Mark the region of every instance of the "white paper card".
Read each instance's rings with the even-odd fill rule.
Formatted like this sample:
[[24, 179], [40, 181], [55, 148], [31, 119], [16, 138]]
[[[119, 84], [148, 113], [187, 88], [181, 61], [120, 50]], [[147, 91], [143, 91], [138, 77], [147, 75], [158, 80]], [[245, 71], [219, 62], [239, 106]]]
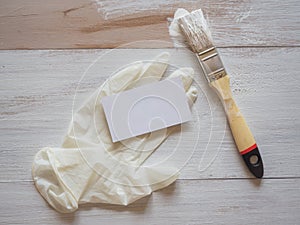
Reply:
[[149, 84], [113, 95], [104, 97], [101, 102], [103, 107], [113, 143], [115, 142], [164, 128], [186, 122], [192, 119], [191, 112], [189, 107], [181, 78], [177, 77], [172, 79], [165, 80], [158, 82]]

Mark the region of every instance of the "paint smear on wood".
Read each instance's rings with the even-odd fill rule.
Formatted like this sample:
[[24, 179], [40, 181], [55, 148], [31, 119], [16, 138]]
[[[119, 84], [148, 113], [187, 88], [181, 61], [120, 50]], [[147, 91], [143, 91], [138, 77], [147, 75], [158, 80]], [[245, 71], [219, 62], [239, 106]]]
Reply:
[[[178, 0], [163, 0], [165, 1], [157, 0], [148, 1], [142, 0], [128, 0], [130, 1], [117, 0], [113, 1], [109, 0], [94, 0], [97, 6], [97, 11], [103, 15], [105, 20], [116, 19], [121, 17], [132, 18], [139, 14], [147, 12], [149, 15], [149, 12], [158, 11], [162, 14], [169, 13], [173, 9], [175, 10], [177, 5], [182, 5], [182, 1]], [[189, 0], [184, 2], [184, 5], [195, 5], [195, 1]]]
[[252, 8], [250, 8], [250, 9], [240, 13], [239, 15], [235, 17], [236, 22], [239, 23], [244, 22], [242, 21], [246, 19], [250, 16]]

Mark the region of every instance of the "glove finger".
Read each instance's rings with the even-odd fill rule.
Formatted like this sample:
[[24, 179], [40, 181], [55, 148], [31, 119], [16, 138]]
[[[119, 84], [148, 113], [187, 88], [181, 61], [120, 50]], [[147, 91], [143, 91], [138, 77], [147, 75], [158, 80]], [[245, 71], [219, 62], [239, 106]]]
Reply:
[[103, 92], [105, 96], [110, 95], [132, 88], [132, 87], [159, 80], [162, 76], [167, 68], [170, 56], [169, 52], [163, 52], [157, 56], [150, 62], [146, 63], [138, 62], [123, 69], [113, 76], [107, 79], [105, 83], [100, 87], [100, 92], [98, 96]]
[[163, 52], [154, 58], [153, 62], [149, 63], [147, 63], [144, 67], [144, 69], [141, 75], [142, 78], [151, 77], [153, 77], [157, 79], [158, 81], [162, 77], [168, 66], [170, 55], [171, 54], [167, 52]]
[[103, 96], [111, 95], [122, 91], [127, 89], [127, 88], [131, 83], [136, 81], [139, 79], [141, 71], [143, 70], [144, 65], [142, 62], [138, 62], [123, 69], [115, 74], [114, 76], [110, 77], [101, 85], [100, 90], [96, 91], [97, 94], [98, 92], [98, 97]]
[[188, 99], [189, 106], [192, 107], [193, 103], [196, 101], [198, 94], [198, 89], [194, 86], [192, 86], [187, 90], [186, 95]]
[[157, 56], [152, 60], [148, 63], [145, 63], [141, 72], [140, 71], [140, 76], [138, 80], [132, 83], [128, 88], [128, 89], [134, 87], [140, 86], [146, 84], [156, 81], [159, 81], [165, 72], [168, 66], [170, 55], [168, 52], [163, 52]]
[[175, 78], [176, 77], [180, 76], [182, 79], [183, 84], [185, 91], [187, 91], [191, 85], [193, 81], [194, 74], [194, 70], [193, 69], [189, 67], [184, 67], [186, 68], [181, 68], [173, 72], [167, 79]]

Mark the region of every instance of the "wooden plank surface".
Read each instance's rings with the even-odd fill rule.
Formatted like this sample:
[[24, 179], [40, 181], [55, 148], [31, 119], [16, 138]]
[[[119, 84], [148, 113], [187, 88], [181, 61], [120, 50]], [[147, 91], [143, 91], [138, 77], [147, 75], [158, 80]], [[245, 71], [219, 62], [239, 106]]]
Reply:
[[300, 210], [299, 179], [264, 179], [259, 185], [257, 180], [179, 180], [172, 185], [160, 191], [155, 192], [150, 196], [142, 199], [126, 207], [101, 204], [93, 205], [83, 205], [76, 213], [70, 214], [60, 214], [51, 209], [37, 193], [33, 184], [25, 182], [13, 183], [0, 183], [0, 190], [3, 195], [0, 207], [0, 217], [1, 224], [46, 224], [50, 225], [63, 224], [128, 224], [135, 225], [146, 224], [153, 225], [166, 223], [174, 225], [191, 224], [278, 224], [292, 225], [298, 224], [300, 219], [299, 210]]
[[[299, 117], [300, 107], [298, 96], [300, 92], [297, 68], [300, 53], [298, 48], [234, 48], [221, 50], [221, 54], [231, 75], [234, 94], [252, 129], [260, 146], [265, 164], [265, 177], [259, 185], [257, 180], [240, 178], [251, 178], [236, 150], [225, 120], [224, 113], [216, 97], [207, 86], [193, 54], [183, 49], [165, 49], [172, 54], [170, 71], [174, 70], [172, 65], [193, 67], [196, 72], [196, 87], [207, 93], [206, 97], [200, 92], [198, 101], [194, 108], [202, 126], [187, 126], [183, 131], [183, 144], [187, 147], [178, 149], [178, 162], [180, 166], [183, 158], [187, 159], [178, 181], [169, 187], [135, 203], [127, 207], [104, 205], [84, 205], [75, 214], [61, 215], [52, 210], [36, 191], [31, 180], [31, 164], [34, 156], [39, 149], [45, 146], [59, 146], [69, 123], [74, 95], [77, 87], [75, 105], [87, 96], [118, 68], [136, 59], [151, 59], [163, 49], [121, 49], [108, 52], [107, 50], [31, 51], [0, 51], [1, 82], [0, 86], [1, 120], [0, 191], [1, 195], [0, 218], [1, 224], [40, 224], [40, 220], [45, 224], [89, 224], [93, 223], [126, 224], [161, 224], [164, 220], [174, 224], [251, 224], [255, 223], [270, 224], [296, 224], [299, 219], [300, 200], [299, 183], [300, 172], [298, 160], [300, 151], [282, 151], [299, 148]], [[168, 155], [176, 145], [178, 137], [174, 135], [162, 146], [150, 161]], [[212, 126], [216, 139], [209, 144], [206, 154], [204, 154], [208, 138], [207, 132]], [[85, 70], [98, 56], [104, 56], [87, 72], [85, 78], [81, 78]], [[192, 152], [196, 131], [200, 131], [200, 139], [196, 146], [195, 152]], [[215, 122], [210, 124], [209, 104], [210, 104]], [[281, 63], [282, 58], [286, 58], [286, 64]], [[225, 135], [224, 140], [217, 135]], [[76, 87], [80, 78], [81, 84]]]
[[[164, 1], [158, 0], [150, 1], [134, 0], [130, 1], [114, 0], [68, 0], [62, 1], [58, 0], [46, 1], [30, 0], [26, 1], [20, 0], [0, 0], [0, 49], [27, 49], [72, 48], [112, 48], [135, 41], [148, 40], [162, 40], [169, 41], [167, 21], [179, 6], [191, 10], [201, 7], [207, 15], [215, 42], [217, 46], [299, 46], [300, 35], [299, 20], [299, 10], [300, 4], [298, 0], [277, 1], [267, 0], [252, 0], [216, 1], [206, 0], [198, 1], [188, 0]], [[171, 43], [163, 43], [161, 47], [170, 47]], [[133, 45], [141, 47], [138, 43]]]
[[[49, 146], [56, 147], [60, 146], [63, 136], [66, 131], [71, 118], [73, 99], [75, 95], [75, 108], [110, 75], [119, 68], [138, 59], [148, 60], [165, 50], [157, 49], [121, 49], [107, 52], [102, 50], [38, 51], [0, 51], [1, 66], [0, 102], [2, 106], [0, 111], [1, 149], [1, 163], [0, 172], [2, 180], [31, 180], [30, 168], [33, 157], [37, 151], [43, 147]], [[265, 177], [273, 178], [278, 177], [300, 177], [300, 170], [298, 161], [300, 152], [295, 150], [300, 147], [300, 126], [299, 77], [297, 72], [300, 55], [299, 48], [249, 48], [235, 49], [222, 49], [221, 53], [228, 71], [231, 75], [234, 95], [254, 134], [260, 147], [265, 163]], [[244, 178], [251, 177], [238, 154], [228, 128], [222, 106], [215, 95], [208, 86], [205, 79], [193, 54], [183, 49], [167, 49], [171, 54], [171, 60], [170, 73], [177, 66], [191, 66], [195, 71], [195, 86], [200, 90], [198, 99], [194, 109], [194, 123], [190, 123], [183, 127], [183, 132], [172, 135], [153, 157], [152, 161], [170, 154], [178, 142], [178, 137], [182, 135], [182, 143], [176, 150], [175, 163], [183, 167], [180, 178]], [[89, 69], [84, 78], [81, 77], [88, 66], [100, 55], [105, 55]], [[284, 57], [286, 63], [281, 63]]]
[[[146, 1], [138, 0], [125, 1], [119, 0], [90, 0], [42, 1], [0, 0], [0, 105], [0, 197], [2, 201], [0, 208], [0, 224], [181, 224], [298, 224], [300, 220], [300, 169], [299, 165], [300, 131], [299, 73], [300, 53], [299, 0], [280, 1], [264, 0], [227, 1], [161, 0]], [[56, 212], [43, 200], [34, 187], [31, 176], [31, 166], [34, 155], [44, 146], [59, 147], [72, 115], [72, 104], [76, 108], [91, 93], [119, 68], [136, 60], [149, 60], [162, 51], [171, 52], [171, 63], [168, 74], [178, 67], [191, 66], [195, 71], [195, 86], [200, 90], [198, 99], [193, 109], [194, 121], [181, 127], [183, 131], [171, 135], [168, 139], [146, 162], [150, 164], [174, 154], [172, 160], [182, 170], [179, 179], [172, 185], [126, 207], [101, 204], [81, 206], [76, 213], [63, 215]], [[265, 177], [261, 181], [254, 179], [247, 170], [234, 145], [221, 104], [208, 86], [195, 57], [186, 49], [173, 49], [168, 36], [168, 21], [178, 7], [190, 9], [202, 8], [208, 17], [214, 39], [230, 75], [234, 96], [257, 140], [265, 163]], [[13, 50], [18, 49], [63, 49], [72, 48], [72, 50]], [[123, 44], [127, 44], [119, 49], [110, 50]], [[101, 48], [97, 49], [81, 49], [77, 48]], [[162, 41], [148, 42], [153, 39]]]

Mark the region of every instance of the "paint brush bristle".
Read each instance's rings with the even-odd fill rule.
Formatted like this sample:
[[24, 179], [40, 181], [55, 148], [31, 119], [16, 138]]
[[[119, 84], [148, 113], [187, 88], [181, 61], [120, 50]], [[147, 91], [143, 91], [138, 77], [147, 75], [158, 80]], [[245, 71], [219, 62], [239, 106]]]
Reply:
[[186, 37], [189, 44], [192, 49], [195, 53], [198, 53], [203, 51], [213, 46], [212, 41], [211, 33], [209, 29], [208, 24], [204, 17], [203, 13], [201, 9], [194, 11], [189, 14], [178, 19], [181, 29]]

